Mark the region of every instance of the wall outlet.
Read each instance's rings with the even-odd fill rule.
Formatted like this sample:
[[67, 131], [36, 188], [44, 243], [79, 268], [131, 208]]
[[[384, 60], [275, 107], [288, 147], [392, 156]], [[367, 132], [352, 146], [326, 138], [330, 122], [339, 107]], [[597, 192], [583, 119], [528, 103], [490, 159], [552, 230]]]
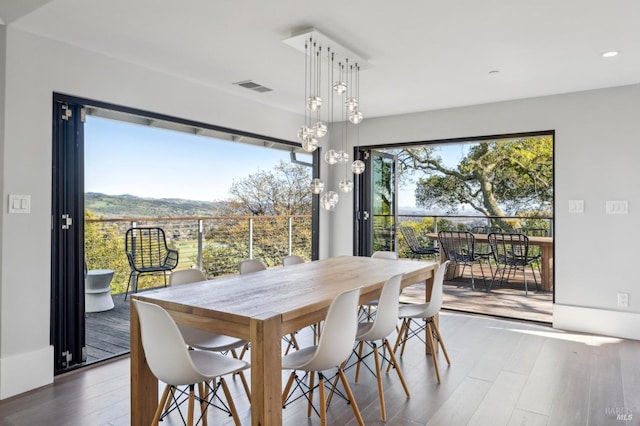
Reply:
[[628, 308], [629, 306], [629, 294], [627, 293], [618, 293], [617, 296], [617, 306], [623, 308]]

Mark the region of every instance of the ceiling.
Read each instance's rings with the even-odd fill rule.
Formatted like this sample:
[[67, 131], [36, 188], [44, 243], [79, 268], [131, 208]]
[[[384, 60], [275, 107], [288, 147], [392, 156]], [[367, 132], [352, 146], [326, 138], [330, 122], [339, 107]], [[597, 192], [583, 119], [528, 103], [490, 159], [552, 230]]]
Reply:
[[[304, 55], [281, 41], [293, 32], [313, 26], [367, 60], [373, 66], [360, 72], [360, 108], [366, 117], [383, 116], [633, 84], [640, 82], [640, 0], [406, 0], [399, 2], [384, 0], [328, 0], [312, 2], [305, 0], [113, 0], [0, 0], [0, 19], [5, 25], [141, 65], [288, 111], [303, 114]], [[243, 80], [252, 80], [274, 91], [259, 93], [232, 84]], [[617, 57], [605, 59], [600, 54], [613, 50], [621, 51]]]

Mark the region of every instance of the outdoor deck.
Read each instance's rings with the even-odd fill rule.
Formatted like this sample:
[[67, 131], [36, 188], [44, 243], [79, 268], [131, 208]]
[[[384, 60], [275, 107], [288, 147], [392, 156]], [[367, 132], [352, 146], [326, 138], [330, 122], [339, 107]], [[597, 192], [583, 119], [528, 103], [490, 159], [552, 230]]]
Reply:
[[[489, 293], [483, 283], [479, 269], [475, 276], [475, 291], [471, 287], [471, 280], [467, 272], [463, 278], [452, 281], [445, 281], [443, 289], [443, 308], [447, 310], [473, 313], [545, 323], [552, 323], [552, 292], [535, 291], [535, 286], [532, 275], [528, 274], [529, 294], [526, 298], [521, 274], [502, 287], [494, 285]], [[115, 309], [103, 312], [86, 314], [86, 324], [87, 364], [128, 353], [130, 340], [129, 327], [129, 298], [125, 303], [123, 294], [113, 295]], [[407, 302], [415, 301], [419, 303], [424, 301], [424, 285], [417, 284], [404, 290], [401, 300]]]

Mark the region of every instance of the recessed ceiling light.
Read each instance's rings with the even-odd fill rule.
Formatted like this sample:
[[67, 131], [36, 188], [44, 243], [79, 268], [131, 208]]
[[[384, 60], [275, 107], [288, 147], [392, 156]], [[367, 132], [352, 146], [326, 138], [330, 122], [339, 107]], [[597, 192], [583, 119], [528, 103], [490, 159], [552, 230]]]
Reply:
[[611, 58], [616, 56], [620, 53], [617, 51], [610, 51], [602, 53], [602, 57], [607, 58]]

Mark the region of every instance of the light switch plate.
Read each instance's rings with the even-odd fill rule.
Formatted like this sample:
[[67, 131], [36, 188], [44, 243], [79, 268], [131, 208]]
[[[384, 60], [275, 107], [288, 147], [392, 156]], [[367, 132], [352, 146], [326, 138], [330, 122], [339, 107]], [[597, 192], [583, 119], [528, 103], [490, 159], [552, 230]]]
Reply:
[[569, 213], [583, 213], [584, 211], [584, 200], [569, 200]]
[[605, 210], [607, 214], [628, 214], [628, 201], [624, 200], [607, 200]]
[[8, 213], [13, 214], [26, 214], [30, 213], [31, 201], [31, 196], [27, 195], [9, 194]]

